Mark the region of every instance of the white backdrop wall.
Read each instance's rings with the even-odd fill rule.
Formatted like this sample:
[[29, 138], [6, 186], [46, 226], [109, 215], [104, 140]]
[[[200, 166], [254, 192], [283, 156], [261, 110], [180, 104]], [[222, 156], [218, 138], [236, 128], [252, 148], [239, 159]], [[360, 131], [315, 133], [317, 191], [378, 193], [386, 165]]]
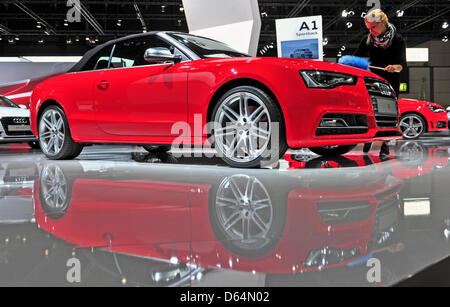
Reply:
[[256, 56], [261, 28], [261, 20], [259, 8], [257, 0], [183, 0], [183, 4], [190, 33], [196, 35], [207, 37], [223, 42], [227, 44], [238, 51]]

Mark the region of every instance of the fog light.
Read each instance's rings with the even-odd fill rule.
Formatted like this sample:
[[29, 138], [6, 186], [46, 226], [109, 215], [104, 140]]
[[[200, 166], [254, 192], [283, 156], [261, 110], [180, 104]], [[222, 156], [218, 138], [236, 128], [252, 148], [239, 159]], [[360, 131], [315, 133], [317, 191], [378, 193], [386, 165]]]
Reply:
[[345, 122], [341, 119], [322, 119], [320, 124], [319, 127], [346, 127]]

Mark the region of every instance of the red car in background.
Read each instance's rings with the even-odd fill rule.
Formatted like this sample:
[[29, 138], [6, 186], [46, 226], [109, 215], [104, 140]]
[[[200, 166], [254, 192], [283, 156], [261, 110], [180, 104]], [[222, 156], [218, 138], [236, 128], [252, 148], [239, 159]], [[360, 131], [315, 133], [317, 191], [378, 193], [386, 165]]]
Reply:
[[446, 110], [438, 104], [419, 100], [407, 99], [399, 99], [398, 104], [401, 117], [399, 127], [405, 139], [417, 139], [427, 132], [448, 130], [448, 119]]
[[[321, 155], [341, 155], [353, 149], [356, 144], [396, 139], [401, 136], [398, 126], [398, 110], [396, 96], [390, 85], [373, 73], [337, 64], [304, 60], [276, 58], [254, 58], [236, 51], [217, 41], [187, 34], [170, 32], [151, 32], [114, 40], [92, 49], [68, 73], [46, 80], [33, 90], [31, 109], [31, 122], [33, 133], [39, 137], [44, 154], [50, 159], [70, 159], [79, 155], [85, 143], [120, 143], [144, 145], [149, 152], [156, 149], [169, 150], [171, 144], [203, 145], [213, 143], [220, 157], [228, 164], [237, 167], [256, 167], [270, 155], [278, 157], [289, 148], [308, 148]], [[212, 132], [204, 128], [205, 123], [215, 122]], [[278, 142], [273, 138], [276, 133]]]

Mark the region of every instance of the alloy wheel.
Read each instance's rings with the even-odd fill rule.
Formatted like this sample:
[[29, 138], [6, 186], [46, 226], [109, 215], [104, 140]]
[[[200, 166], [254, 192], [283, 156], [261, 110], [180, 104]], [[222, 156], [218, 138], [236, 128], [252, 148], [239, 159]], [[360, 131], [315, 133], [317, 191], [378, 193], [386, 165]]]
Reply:
[[261, 157], [268, 147], [272, 131], [272, 126], [269, 111], [264, 102], [257, 96], [248, 92], [239, 92], [231, 95], [225, 99], [216, 112], [215, 120], [214, 135], [217, 149], [229, 159], [235, 162], [242, 163], [253, 161]]
[[50, 208], [53, 211], [64, 211], [67, 203], [67, 191], [68, 187], [66, 179], [62, 171], [58, 166], [54, 165], [48, 165], [43, 169], [40, 184], [40, 191], [42, 196], [42, 200], [44, 201], [46, 206]]
[[405, 138], [412, 139], [419, 137], [424, 131], [424, 127], [423, 122], [417, 115], [406, 115], [408, 116], [403, 117], [400, 122], [399, 127]]
[[39, 137], [42, 151], [47, 155], [54, 156], [60, 153], [60, 152], [63, 147], [65, 139], [65, 126], [63, 117], [61, 113], [54, 109], [50, 109], [45, 111], [41, 118], [39, 125]]
[[274, 214], [272, 202], [269, 194], [265, 187], [257, 178], [244, 175], [235, 175], [226, 178], [222, 181], [217, 191], [215, 206], [216, 215], [222, 228], [227, 235], [227, 239], [237, 240], [241, 248], [250, 249], [258, 249], [265, 246], [269, 241], [268, 234], [272, 227]]

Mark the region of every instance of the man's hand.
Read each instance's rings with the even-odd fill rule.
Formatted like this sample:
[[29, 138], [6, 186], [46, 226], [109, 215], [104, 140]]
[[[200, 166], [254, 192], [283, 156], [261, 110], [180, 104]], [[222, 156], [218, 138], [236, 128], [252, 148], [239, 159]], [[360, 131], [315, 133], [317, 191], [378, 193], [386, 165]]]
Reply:
[[385, 71], [392, 73], [397, 72], [401, 72], [403, 69], [402, 65], [388, 65], [385, 69]]

